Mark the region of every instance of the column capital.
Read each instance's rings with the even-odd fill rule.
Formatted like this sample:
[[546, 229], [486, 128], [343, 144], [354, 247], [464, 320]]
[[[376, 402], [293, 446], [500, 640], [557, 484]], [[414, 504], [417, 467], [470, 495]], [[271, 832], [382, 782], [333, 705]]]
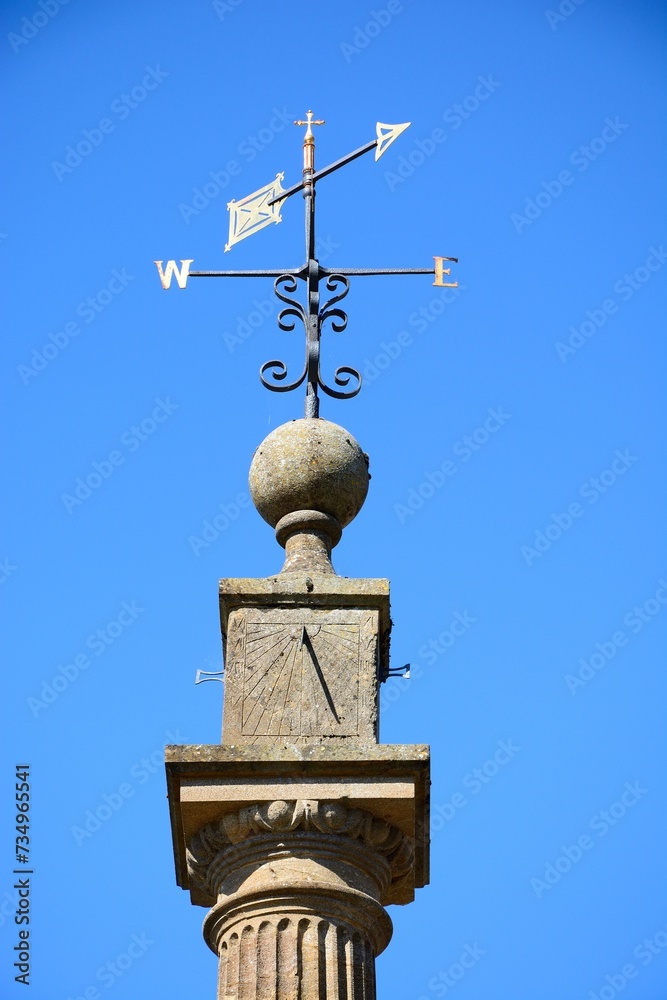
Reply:
[[373, 876], [378, 885], [378, 898], [384, 897], [389, 884], [399, 882], [412, 871], [414, 861], [412, 841], [397, 827], [366, 810], [347, 806], [341, 802], [323, 802], [313, 799], [287, 801], [279, 800], [254, 804], [223, 815], [220, 819], [201, 828], [191, 840], [187, 852], [189, 876], [210, 899], [206, 901], [210, 906], [219, 895], [226, 876], [246, 862], [255, 841], [261, 855], [275, 843], [278, 850], [289, 844], [297, 849], [306, 843], [305, 833], [323, 834], [328, 838], [347, 838], [368, 848], [371, 856], [377, 853], [384, 862]]

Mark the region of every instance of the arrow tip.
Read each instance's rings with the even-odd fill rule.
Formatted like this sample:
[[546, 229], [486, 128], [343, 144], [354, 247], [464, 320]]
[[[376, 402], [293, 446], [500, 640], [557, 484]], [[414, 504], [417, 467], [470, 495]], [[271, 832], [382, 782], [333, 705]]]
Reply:
[[377, 142], [375, 156], [376, 162], [396, 138], [410, 126], [411, 122], [393, 125], [377, 122], [376, 126]]

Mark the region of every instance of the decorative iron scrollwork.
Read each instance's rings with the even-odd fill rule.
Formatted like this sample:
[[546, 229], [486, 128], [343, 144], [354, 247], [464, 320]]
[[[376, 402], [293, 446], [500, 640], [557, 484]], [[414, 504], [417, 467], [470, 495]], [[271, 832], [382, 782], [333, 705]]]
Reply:
[[[278, 325], [280, 329], [289, 332], [294, 330], [296, 319], [300, 319], [307, 331], [307, 316], [304, 308], [299, 301], [284, 293], [294, 293], [297, 288], [297, 280], [293, 275], [284, 274], [275, 279], [274, 289], [278, 299], [287, 304], [278, 314]], [[260, 378], [263, 385], [271, 391], [282, 392], [292, 391], [300, 386], [305, 380], [308, 370], [308, 364], [307, 359], [301, 374], [296, 381], [285, 384], [281, 384], [287, 377], [287, 367], [284, 362], [274, 359], [264, 363], [260, 369]], [[269, 372], [273, 381], [268, 381], [265, 377], [265, 372]]]
[[295, 277], [288, 274], [284, 274], [277, 278], [274, 283], [274, 289], [277, 296], [280, 300], [288, 304], [288, 308], [282, 309], [278, 316], [278, 324], [280, 328], [285, 331], [290, 331], [294, 329], [295, 322], [285, 322], [285, 317], [292, 316], [299, 318], [306, 326], [306, 315], [305, 310], [301, 303], [285, 294], [280, 290], [281, 282], [284, 286], [284, 292], [295, 293], [297, 288], [297, 281]]
[[[339, 284], [343, 284], [343, 291], [329, 299], [325, 304], [319, 315], [320, 326], [329, 318], [335, 317], [332, 321], [332, 329], [336, 332], [342, 332], [347, 328], [348, 316], [342, 309], [332, 307], [346, 297], [349, 291], [349, 281], [346, 276], [338, 274], [332, 274], [327, 279], [326, 286], [329, 291], [336, 291]], [[336, 322], [337, 318], [341, 322]]]
[[[342, 290], [327, 301], [320, 312], [318, 319], [320, 331], [325, 320], [330, 319], [332, 330], [337, 333], [342, 332], [347, 328], [348, 316], [346, 312], [334, 305], [346, 297], [349, 291], [349, 279], [343, 274], [332, 274], [327, 278], [326, 285], [328, 291], [335, 292], [342, 284]], [[351, 377], [356, 380], [356, 384], [352, 389], [345, 391], [336, 390], [326, 385], [318, 374], [318, 383], [324, 392], [329, 396], [340, 399], [352, 398], [357, 395], [361, 388], [362, 380], [361, 374], [354, 368], [347, 366], [339, 366], [334, 373], [334, 384], [343, 388], [348, 385]]]
[[[275, 359], [265, 362], [260, 369], [260, 378], [264, 386], [272, 391], [285, 392], [298, 388], [308, 376], [309, 383], [317, 385], [329, 396], [340, 399], [352, 398], [361, 390], [362, 378], [358, 371], [346, 365], [340, 366], [334, 372], [334, 385], [341, 388], [333, 388], [323, 381], [320, 369], [320, 341], [322, 326], [326, 320], [330, 320], [332, 331], [339, 333], [347, 328], [348, 314], [337, 305], [349, 293], [349, 280], [343, 274], [330, 274], [326, 281], [327, 291], [335, 293], [318, 312], [318, 291], [311, 291], [309, 298], [309, 313], [298, 300], [291, 297], [297, 289], [297, 279], [293, 275], [284, 274], [275, 279], [274, 288], [277, 297], [287, 305], [278, 313], [278, 327], [288, 333], [294, 330], [298, 318], [303, 323], [306, 334], [306, 357], [304, 367], [298, 379], [286, 383], [288, 371], [285, 362]], [[346, 389], [352, 377], [356, 382], [351, 389]]]

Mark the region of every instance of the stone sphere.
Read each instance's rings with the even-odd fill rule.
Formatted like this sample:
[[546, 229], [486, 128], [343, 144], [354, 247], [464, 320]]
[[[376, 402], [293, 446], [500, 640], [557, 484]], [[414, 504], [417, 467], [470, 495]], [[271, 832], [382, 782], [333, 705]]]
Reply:
[[301, 418], [282, 425], [273, 430], [256, 450], [250, 467], [249, 482], [252, 499], [260, 515], [273, 527], [286, 515], [300, 510], [315, 510], [333, 517], [344, 527], [357, 515], [367, 495], [369, 478], [367, 457], [351, 434], [340, 426], [320, 418]]

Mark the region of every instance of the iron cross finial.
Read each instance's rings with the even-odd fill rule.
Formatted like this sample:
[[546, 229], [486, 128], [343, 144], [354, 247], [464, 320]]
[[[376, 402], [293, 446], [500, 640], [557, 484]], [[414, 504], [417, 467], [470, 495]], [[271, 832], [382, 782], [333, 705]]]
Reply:
[[312, 132], [312, 125], [325, 125], [325, 120], [314, 120], [312, 110], [307, 110], [307, 120], [297, 120], [293, 122], [297, 126], [308, 126], [304, 137], [304, 141], [314, 140], [314, 136]]

